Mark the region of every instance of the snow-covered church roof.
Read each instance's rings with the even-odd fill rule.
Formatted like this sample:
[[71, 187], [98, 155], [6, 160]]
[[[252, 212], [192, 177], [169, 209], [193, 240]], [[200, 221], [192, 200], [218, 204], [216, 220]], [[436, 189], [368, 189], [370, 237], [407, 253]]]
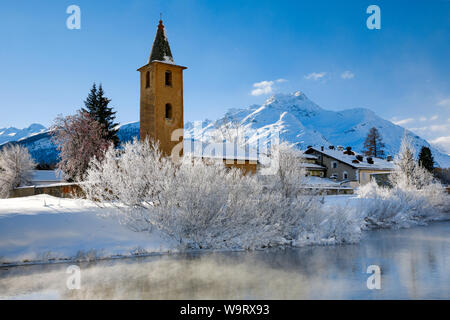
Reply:
[[184, 139], [184, 154], [196, 157], [209, 158], [229, 160], [241, 160], [258, 161], [258, 155], [257, 150], [249, 147], [243, 147], [236, 143], [206, 143], [196, 140], [188, 139]]

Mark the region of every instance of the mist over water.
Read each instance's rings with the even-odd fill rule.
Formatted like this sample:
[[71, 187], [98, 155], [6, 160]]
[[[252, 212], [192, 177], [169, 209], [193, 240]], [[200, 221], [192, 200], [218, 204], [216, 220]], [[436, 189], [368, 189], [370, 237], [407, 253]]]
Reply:
[[[361, 243], [353, 245], [331, 246], [314, 246], [295, 249], [283, 249], [248, 252], [208, 253], [197, 253], [104, 261], [77, 264], [81, 267], [81, 289], [69, 290], [66, 286], [68, 264], [41, 265], [0, 268], [0, 297], [4, 299], [229, 299], [438, 299], [450, 299], [450, 222], [438, 222], [425, 227], [397, 230], [379, 230], [366, 233]], [[370, 274], [365, 273], [369, 265], [378, 265], [381, 269], [381, 290], [369, 290], [365, 284]]]

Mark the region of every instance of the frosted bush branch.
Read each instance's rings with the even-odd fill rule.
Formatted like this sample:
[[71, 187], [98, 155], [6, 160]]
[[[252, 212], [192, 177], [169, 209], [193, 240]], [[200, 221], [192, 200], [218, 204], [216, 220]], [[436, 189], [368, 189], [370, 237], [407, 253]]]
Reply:
[[431, 220], [446, 218], [450, 205], [449, 200], [449, 196], [445, 194], [443, 186], [437, 181], [433, 177], [428, 171], [417, 163], [414, 158], [415, 151], [409, 138], [405, 137], [402, 142], [400, 152], [395, 161], [396, 165], [396, 170], [391, 174], [389, 179], [391, 187], [382, 187], [373, 182], [359, 188], [358, 193], [358, 197], [366, 199], [364, 206], [360, 209], [365, 212], [365, 219], [366, 227], [370, 228], [377, 227], [406, 227], [412, 224], [424, 223]]
[[287, 165], [293, 155], [290, 150], [282, 146], [281, 166], [278, 174], [263, 184], [256, 175], [244, 175], [237, 169], [226, 168], [222, 161], [197, 159], [185, 156], [177, 166], [161, 155], [157, 144], [148, 141], [140, 142], [136, 140], [125, 144], [122, 150], [108, 149], [101, 161], [94, 159], [87, 172], [86, 179], [82, 186], [88, 198], [96, 201], [101, 206], [112, 205], [119, 209], [122, 221], [136, 231], [150, 231], [157, 228], [186, 248], [254, 248], [278, 245], [293, 241], [321, 225], [329, 216], [325, 213], [318, 214], [321, 208], [317, 197], [300, 192], [295, 192], [303, 180], [304, 172], [301, 168]]
[[10, 191], [14, 188], [24, 185], [30, 182], [32, 175], [32, 171], [36, 165], [29, 153], [27, 148], [19, 145], [13, 145], [11, 146], [7, 146], [1, 149], [0, 154], [0, 198], [5, 198], [9, 196]]
[[[415, 177], [415, 184], [398, 183], [391, 189], [382, 188], [372, 183], [359, 189], [358, 196], [363, 199], [361, 207], [332, 205], [323, 202], [323, 197], [306, 192], [304, 182], [305, 173], [298, 158], [301, 154], [284, 144], [275, 146], [279, 164], [276, 174], [270, 176], [244, 175], [237, 169], [226, 168], [221, 160], [192, 158], [185, 156], [180, 163], [175, 164], [160, 153], [158, 145], [152, 142], [135, 140], [124, 145], [122, 149], [109, 148], [100, 159], [96, 158], [91, 161], [82, 187], [88, 198], [105, 207], [117, 207], [121, 221], [134, 230], [150, 232], [155, 228], [178, 242], [181, 248], [246, 249], [286, 245], [352, 243], [358, 241], [362, 230], [375, 227], [406, 226], [433, 218], [433, 214], [446, 206], [440, 185], [429, 181], [416, 166], [411, 176]], [[402, 173], [398, 171], [392, 181], [405, 181]]]

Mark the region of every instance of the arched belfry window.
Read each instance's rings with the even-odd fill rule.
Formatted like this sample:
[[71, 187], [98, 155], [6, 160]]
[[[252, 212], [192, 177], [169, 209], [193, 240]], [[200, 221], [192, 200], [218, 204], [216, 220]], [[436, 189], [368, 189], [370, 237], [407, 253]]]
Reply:
[[169, 103], [165, 105], [165, 118], [169, 120], [172, 119], [172, 108], [171, 103], [170, 105]]
[[150, 73], [148, 70], [146, 73], [145, 83], [146, 83], [145, 87], [148, 88], [150, 87]]
[[165, 85], [168, 86], [172, 86], [172, 72], [167, 70], [165, 73]]

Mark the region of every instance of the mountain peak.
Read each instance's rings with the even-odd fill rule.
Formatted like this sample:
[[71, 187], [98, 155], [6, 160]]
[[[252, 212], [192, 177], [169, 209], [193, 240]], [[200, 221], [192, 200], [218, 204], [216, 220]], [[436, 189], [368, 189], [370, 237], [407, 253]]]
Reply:
[[276, 93], [269, 97], [266, 101], [266, 103], [275, 100], [298, 100], [300, 101], [309, 100], [305, 94], [302, 91], [298, 90], [292, 93]]
[[3, 144], [12, 141], [16, 141], [30, 136], [45, 131], [46, 129], [43, 125], [35, 123], [34, 123], [29, 126], [25, 128], [21, 129], [15, 128], [16, 127], [11, 127], [0, 129], [0, 144]]
[[28, 129], [29, 130], [40, 130], [44, 129], [45, 131], [46, 127], [40, 124], [36, 123], [32, 123], [28, 128], [24, 128], [24, 130]]
[[309, 113], [316, 113], [322, 111], [323, 109], [309, 99], [303, 92], [298, 90], [292, 93], [285, 94], [281, 93], [274, 94], [269, 98], [266, 101], [263, 105], [263, 107], [273, 107], [275, 108], [293, 112], [298, 111], [305, 111]]

